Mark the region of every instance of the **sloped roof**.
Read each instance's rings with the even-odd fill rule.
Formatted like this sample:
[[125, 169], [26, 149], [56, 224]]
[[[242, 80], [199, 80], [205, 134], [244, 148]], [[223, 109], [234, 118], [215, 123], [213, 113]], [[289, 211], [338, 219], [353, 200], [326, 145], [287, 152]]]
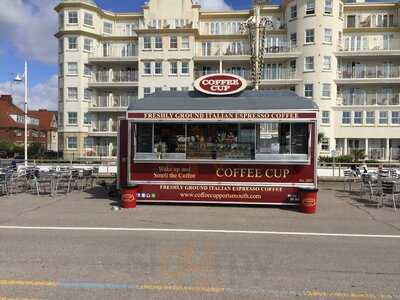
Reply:
[[56, 117], [56, 113], [51, 111], [43, 110], [40, 110], [36, 111], [29, 111], [29, 114], [39, 119], [39, 126], [41, 130], [50, 131], [57, 128], [52, 126], [52, 122]]
[[[24, 111], [19, 108], [19, 107], [12, 103], [12, 99], [11, 95], [1, 95], [0, 98], [0, 128], [24, 128], [24, 124], [23, 123], [19, 123], [13, 120], [10, 115], [14, 114], [19, 115], [24, 115]], [[36, 126], [28, 124], [29, 129], [30, 128], [34, 128], [38, 129], [38, 126]], [[28, 116], [35, 117], [29, 113], [28, 112]]]
[[136, 100], [130, 102], [129, 111], [180, 111], [184, 110], [187, 111], [226, 110], [314, 110], [318, 110], [317, 104], [313, 101], [307, 98], [301, 97], [295, 93], [290, 91], [266, 91], [245, 91], [237, 95], [225, 96], [209, 96], [196, 91], [161, 92], [155, 93], [146, 97], [142, 100]]

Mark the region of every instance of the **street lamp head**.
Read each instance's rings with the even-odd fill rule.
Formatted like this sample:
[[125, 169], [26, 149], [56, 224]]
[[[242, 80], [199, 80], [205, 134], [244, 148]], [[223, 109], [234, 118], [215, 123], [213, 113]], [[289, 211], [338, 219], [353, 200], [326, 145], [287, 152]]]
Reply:
[[18, 84], [19, 83], [23, 81], [23, 79], [21, 75], [17, 74], [14, 80], [14, 82]]

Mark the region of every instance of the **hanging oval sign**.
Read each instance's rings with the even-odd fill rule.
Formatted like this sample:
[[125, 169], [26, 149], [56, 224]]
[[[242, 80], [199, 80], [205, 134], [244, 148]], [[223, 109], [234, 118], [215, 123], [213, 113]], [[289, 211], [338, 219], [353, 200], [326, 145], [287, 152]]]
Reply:
[[206, 94], [213, 95], [230, 95], [238, 93], [246, 89], [247, 85], [247, 80], [239, 76], [232, 74], [209, 74], [203, 76], [199, 78], [194, 82], [194, 86], [197, 90]]

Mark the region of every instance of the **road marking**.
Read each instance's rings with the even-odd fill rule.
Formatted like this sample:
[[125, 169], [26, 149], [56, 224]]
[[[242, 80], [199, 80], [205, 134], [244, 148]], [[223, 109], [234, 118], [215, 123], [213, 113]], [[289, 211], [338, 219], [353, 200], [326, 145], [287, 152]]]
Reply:
[[[377, 299], [386, 300], [397, 299], [397, 297], [386, 294], [375, 294], [363, 292], [337, 292], [329, 291], [307, 290], [292, 290], [288, 289], [282, 290], [276, 290], [256, 287], [248, 288], [213, 287], [190, 286], [170, 285], [149, 284], [133, 285], [135, 284], [101, 283], [79, 282], [64, 282], [44, 281], [22, 280], [0, 280], [0, 285], [7, 286], [43, 286], [53, 288], [97, 289], [133, 289], [152, 292], [173, 292], [190, 293], [219, 294], [223, 293], [227, 294], [248, 295], [258, 295], [279, 297], [280, 298], [305, 296], [304, 297], [321, 299], [324, 298], [351, 299], [357, 299], [364, 300]], [[40, 299], [16, 298], [9, 298], [0, 296], [0, 300], [38, 300]]]
[[56, 287], [57, 283], [56, 282], [48, 281], [42, 281], [22, 280], [0, 280], [0, 286], [39, 286], [52, 287]]
[[352, 238], [356, 237], [365, 238], [379, 238], [400, 239], [400, 235], [371, 234], [357, 234], [335, 233], [309, 232], [296, 232], [274, 231], [268, 231], [224, 230], [201, 229], [157, 228], [134, 228], [102, 227], [56, 227], [48, 226], [50, 227], [36, 226], [0, 226], [0, 230], [10, 230], [14, 229], [25, 230], [49, 230], [72, 231], [111, 231], [134, 232], [162, 232], [185, 233], [203, 233], [226, 234], [238, 234], [261, 235], [274, 235], [297, 236], [305, 236], [328, 237], [348, 237]]
[[140, 290], [163, 291], [186, 292], [207, 293], [223, 293], [225, 289], [224, 288], [210, 287], [198, 287], [186, 286], [166, 285], [140, 285], [136, 288]]

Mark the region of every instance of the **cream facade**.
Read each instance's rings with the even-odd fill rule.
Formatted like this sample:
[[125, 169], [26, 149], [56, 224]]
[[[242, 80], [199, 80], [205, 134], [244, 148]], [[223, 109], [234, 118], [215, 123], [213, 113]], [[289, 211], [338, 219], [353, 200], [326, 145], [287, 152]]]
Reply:
[[[105, 11], [89, 0], [63, 0], [56, 8], [59, 18], [59, 29], [56, 35], [59, 41], [59, 100], [60, 146], [66, 157], [111, 159], [116, 157], [117, 141], [117, 119], [123, 116], [129, 101], [141, 101], [148, 94], [162, 90], [191, 90], [195, 79], [204, 74], [223, 72], [238, 74], [250, 80], [250, 48], [248, 36], [240, 32], [240, 24], [254, 15], [254, 9], [217, 12], [203, 11], [200, 5], [191, 0], [150, 0], [138, 13], [116, 13]], [[337, 155], [350, 153], [355, 149], [363, 151], [368, 159], [379, 160], [400, 159], [400, 48], [399, 3], [367, 2], [360, 0], [346, 4], [340, 0], [288, 0], [279, 5], [265, 4], [261, 10], [261, 15], [271, 18], [273, 26], [267, 33], [264, 43], [264, 66], [260, 89], [291, 89], [300, 95], [314, 99], [321, 109], [320, 132], [324, 134], [321, 146], [321, 155], [331, 155], [334, 149]]]

